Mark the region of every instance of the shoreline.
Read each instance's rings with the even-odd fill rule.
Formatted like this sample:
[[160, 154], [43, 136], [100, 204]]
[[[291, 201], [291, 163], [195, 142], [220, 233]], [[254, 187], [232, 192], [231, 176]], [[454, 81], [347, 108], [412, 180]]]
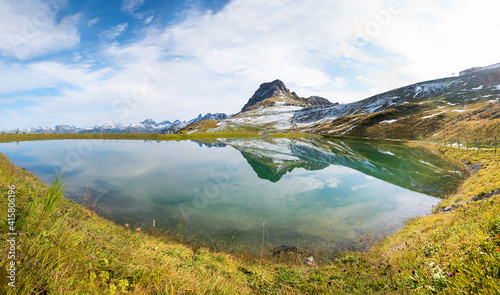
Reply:
[[238, 133], [208, 133], [186, 134], [163, 134], [153, 133], [149, 134], [137, 133], [96, 133], [60, 134], [18, 134], [6, 133], [0, 134], [0, 142], [40, 141], [45, 140], [128, 140], [174, 141], [185, 140], [192, 140], [226, 138], [294, 138], [311, 137], [315, 135], [304, 133], [285, 133], [275, 132], [271, 133], [243, 132]]

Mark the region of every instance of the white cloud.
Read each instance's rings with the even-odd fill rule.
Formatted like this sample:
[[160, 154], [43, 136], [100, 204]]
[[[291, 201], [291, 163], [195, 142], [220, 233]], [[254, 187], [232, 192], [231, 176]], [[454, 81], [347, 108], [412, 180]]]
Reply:
[[11, 93], [19, 91], [24, 91], [56, 87], [61, 84], [83, 85], [94, 80], [85, 77], [99, 77], [99, 72], [92, 72], [87, 65], [81, 65], [77, 67], [68, 66], [60, 63], [50, 62], [39, 62], [26, 64], [18, 63], [13, 63], [7, 64], [4, 62], [0, 62], [0, 93]]
[[146, 25], [150, 24], [154, 18], [155, 11], [151, 10], [147, 10], [149, 11], [133, 13], [131, 15], [135, 18], [140, 20]]
[[56, 21], [56, 15], [60, 8], [65, 6], [67, 1], [60, 1], [48, 2], [39, 0], [29, 1], [20, 1], [16, 2], [0, 0], [0, 51], [3, 56], [13, 56], [19, 59], [25, 59], [63, 50], [71, 48], [80, 42], [80, 36], [77, 27], [80, 18], [79, 14], [64, 17], [58, 24]]
[[130, 13], [132, 13], [136, 10], [143, 5], [145, 0], [124, 0], [121, 7], [122, 11]]
[[108, 39], [113, 39], [117, 37], [124, 32], [127, 27], [128, 27], [128, 23], [123, 23], [109, 29], [105, 31], [100, 34], [103, 38]]
[[74, 52], [73, 55], [73, 61], [76, 62], [80, 61], [82, 57], [80, 53], [78, 52]]
[[87, 25], [89, 28], [93, 26], [99, 22], [101, 20], [99, 19], [101, 18], [97, 17], [93, 19], [88, 21], [87, 24]]
[[55, 89], [62, 94], [44, 95], [28, 94], [16, 97], [16, 103], [13, 107], [3, 99], [1, 101], [3, 110], [12, 118], [12, 122], [6, 120], [2, 128], [22, 127], [22, 128], [38, 126], [44, 122], [49, 126], [53, 126], [57, 124], [73, 124], [83, 126], [89, 125], [85, 116], [89, 116], [92, 121], [97, 122], [110, 114], [102, 111], [110, 108], [111, 98], [119, 92], [118, 85], [106, 85], [103, 78], [109, 70], [91, 71], [89, 65], [70, 66], [54, 62], [37, 62], [28, 64], [15, 64], [7, 65], [0, 63], [1, 78], [0, 83], [0, 93], [8, 93], [36, 91], [40, 89]]
[[500, 3], [491, 1], [483, 0], [472, 2], [464, 0], [454, 1], [438, 1], [426, 0], [417, 2], [407, 2], [403, 5], [401, 13], [395, 16], [387, 27], [373, 41], [388, 52], [398, 55], [403, 58], [397, 67], [392, 72], [387, 69], [381, 79], [388, 79], [392, 82], [388, 85], [378, 82], [382, 89], [395, 86], [402, 78], [396, 79], [396, 75], [409, 77], [413, 80], [429, 79], [450, 76], [452, 72], [457, 72], [468, 67], [486, 65], [498, 62], [498, 43], [494, 36], [500, 35], [500, 20], [496, 13], [500, 8]]
[[344, 79], [343, 77], [337, 77], [333, 79], [332, 83], [335, 87], [340, 88], [346, 85], [347, 83]]
[[143, 20], [144, 24], [150, 24], [152, 21], [154, 17], [152, 14], [151, 16], [147, 17]]
[[370, 83], [373, 82], [373, 81], [369, 79], [364, 77], [365, 76], [359, 75], [355, 78], [358, 80]]
[[[251, 2], [238, 0], [230, 3], [222, 10], [216, 14], [193, 11], [184, 22], [162, 30], [152, 29], [143, 40], [124, 46], [112, 46], [106, 50], [108, 55], [123, 66], [130, 62], [153, 61], [164, 55], [176, 56], [176, 61], [171, 67], [182, 68], [173, 80], [178, 81], [185, 85], [191, 99], [196, 100], [199, 81], [210, 81], [211, 88], [222, 89], [210, 103], [216, 108], [225, 110], [234, 106], [233, 112], [241, 107], [256, 89], [260, 83], [280, 78], [292, 89], [298, 89], [304, 93], [318, 94], [327, 97], [342, 97], [346, 102], [355, 99], [363, 98], [362, 94], [334, 90], [345, 85], [345, 80], [339, 77], [334, 78], [316, 65], [326, 59], [344, 58], [341, 40], [346, 39], [350, 31], [349, 26], [355, 18], [350, 13], [357, 14], [356, 5], [350, 4], [340, 10], [337, 4], [321, 1], [306, 4], [300, 1], [286, 1], [282, 3], [265, 1]], [[363, 60], [375, 60], [362, 52], [354, 50], [354, 57]], [[175, 81], [176, 86], [165, 91], [165, 97], [177, 97], [173, 90], [179, 87]], [[204, 100], [211, 99], [210, 95], [203, 94]], [[170, 73], [171, 68], [164, 68]], [[183, 97], [187, 94], [178, 94]], [[324, 13], [318, 14], [318, 10]]]

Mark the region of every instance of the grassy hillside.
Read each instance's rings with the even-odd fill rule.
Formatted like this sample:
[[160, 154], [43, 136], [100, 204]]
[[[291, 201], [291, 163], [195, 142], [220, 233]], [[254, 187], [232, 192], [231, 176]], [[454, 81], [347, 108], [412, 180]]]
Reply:
[[[181, 243], [174, 237], [159, 236], [152, 226], [139, 230], [119, 226], [62, 197], [64, 186], [57, 182], [50, 187], [40, 182], [34, 175], [10, 163], [4, 156], [0, 156], [0, 191], [3, 197], [8, 195], [9, 186], [15, 185], [16, 220], [14, 226], [19, 235], [16, 239], [16, 288], [7, 285], [8, 254], [10, 246], [5, 237], [0, 244], [2, 250], [0, 284], [1, 294], [347, 294], [413, 294], [495, 294], [500, 287], [500, 195], [474, 202], [465, 203], [448, 213], [439, 213], [411, 220], [401, 232], [387, 238], [364, 253], [348, 252], [337, 253], [334, 261], [317, 261], [307, 264], [305, 259], [309, 254], [302, 251], [286, 251], [263, 258], [216, 253]], [[500, 156], [485, 150], [479, 152], [429, 145], [437, 154], [472, 164], [482, 163], [482, 168], [461, 185], [457, 192], [446, 200], [447, 204], [455, 204], [474, 196], [500, 188], [499, 165]], [[0, 220], [7, 220], [8, 198], [1, 198]], [[5, 234], [13, 231], [2, 221], [0, 231]]]
[[302, 131], [322, 134], [401, 139], [426, 139], [451, 141], [465, 143], [471, 141], [491, 141], [499, 134], [500, 124], [500, 70], [484, 71], [470, 75], [423, 82], [393, 90], [352, 104], [361, 108], [363, 104], [379, 100], [393, 101], [394, 105], [369, 113], [353, 110], [347, 115], [336, 118], [320, 120], [298, 129]]
[[500, 110], [500, 105], [491, 103], [487, 105], [480, 104], [476, 106], [470, 106], [471, 110], [467, 110], [458, 112], [454, 109], [444, 108], [439, 109], [410, 103], [393, 107], [382, 112], [366, 115], [351, 116], [339, 118], [317, 127], [316, 132], [328, 134], [338, 134], [365, 137], [416, 139], [444, 140], [457, 142], [459, 140], [464, 144], [468, 141], [486, 140], [490, 141], [500, 133], [500, 117], [493, 112]]

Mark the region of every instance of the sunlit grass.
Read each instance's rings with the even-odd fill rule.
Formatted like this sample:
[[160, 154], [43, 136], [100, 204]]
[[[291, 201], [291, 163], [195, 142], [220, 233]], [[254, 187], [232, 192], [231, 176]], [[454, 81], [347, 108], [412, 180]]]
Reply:
[[441, 203], [439, 207], [444, 207], [466, 201], [476, 196], [480, 196], [484, 194], [492, 192], [497, 189], [500, 189], [500, 153], [495, 154], [493, 149], [484, 149], [479, 151], [475, 150], [470, 150], [455, 148], [445, 147], [435, 144], [426, 145], [427, 147], [439, 154], [443, 155], [469, 165], [481, 164], [481, 169], [478, 171], [473, 171], [470, 177], [466, 179], [462, 185], [458, 188], [457, 192], [449, 196]]

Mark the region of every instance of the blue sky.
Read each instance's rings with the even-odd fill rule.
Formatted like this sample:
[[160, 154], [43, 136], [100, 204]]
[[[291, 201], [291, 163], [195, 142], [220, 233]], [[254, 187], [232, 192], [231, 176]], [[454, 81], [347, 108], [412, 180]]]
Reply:
[[26, 1], [0, 0], [0, 130], [65, 124], [83, 127], [112, 122], [138, 122], [150, 117], [157, 121], [194, 118], [199, 113], [214, 112], [237, 113], [261, 83], [280, 78], [292, 90], [303, 96], [320, 95], [334, 102], [352, 102], [396, 87], [450, 75], [466, 68], [500, 62], [498, 37], [500, 33], [499, 3], [493, 1], [439, 0], [406, 1], [382, 0], [363, 1], [319, 0], [196, 0], [180, 1], [134, 0], [109, 1], [35, 0]]

